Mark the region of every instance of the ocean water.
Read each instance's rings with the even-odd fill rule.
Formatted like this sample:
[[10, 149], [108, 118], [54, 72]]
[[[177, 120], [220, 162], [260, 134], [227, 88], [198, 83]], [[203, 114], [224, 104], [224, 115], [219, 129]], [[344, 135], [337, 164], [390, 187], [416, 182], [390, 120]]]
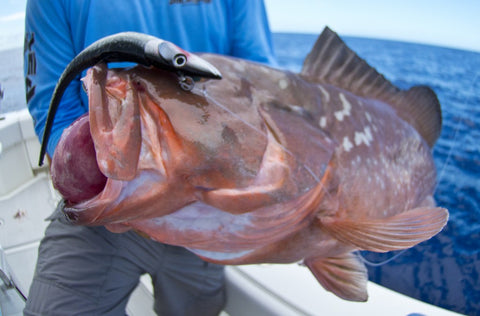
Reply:
[[[368, 267], [370, 279], [397, 291], [444, 308], [470, 315], [480, 315], [480, 53], [401, 42], [345, 37], [346, 43], [371, 65], [398, 87], [405, 89], [415, 85], [428, 85], [436, 92], [442, 106], [443, 126], [441, 136], [434, 148], [434, 157], [438, 172], [438, 183], [435, 196], [438, 205], [450, 210], [450, 219], [445, 229], [435, 237], [406, 251], [382, 254], [363, 252], [362, 256], [371, 263]], [[274, 44], [278, 59], [282, 66], [293, 71], [300, 71], [304, 59], [316, 40], [316, 35], [282, 34], [274, 34]]]
[[[432, 239], [406, 251], [386, 254], [362, 253], [363, 257], [370, 262], [369, 273], [371, 280], [408, 295], [439, 306], [468, 315], [480, 315], [480, 53], [400, 42], [344, 37], [347, 44], [363, 58], [397, 86], [405, 89], [418, 84], [431, 86], [437, 94], [443, 108], [443, 128], [441, 136], [434, 148], [434, 157], [438, 172], [438, 186], [435, 193], [437, 204], [450, 210], [450, 220], [445, 229]], [[0, 105], [0, 114], [25, 107], [22, 71], [22, 48], [4, 50], [0, 48], [0, 84], [4, 91], [4, 98]], [[316, 35], [294, 34], [274, 34], [274, 46], [281, 67], [296, 72], [300, 71], [304, 59], [316, 39]]]

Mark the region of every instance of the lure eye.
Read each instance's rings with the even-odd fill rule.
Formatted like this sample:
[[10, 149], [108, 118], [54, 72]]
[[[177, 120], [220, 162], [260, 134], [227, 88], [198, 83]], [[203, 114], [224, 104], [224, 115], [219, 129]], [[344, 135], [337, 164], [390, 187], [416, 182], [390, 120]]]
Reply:
[[187, 62], [187, 57], [185, 55], [181, 54], [176, 54], [173, 59], [173, 63], [174, 67], [178, 68], [182, 68]]

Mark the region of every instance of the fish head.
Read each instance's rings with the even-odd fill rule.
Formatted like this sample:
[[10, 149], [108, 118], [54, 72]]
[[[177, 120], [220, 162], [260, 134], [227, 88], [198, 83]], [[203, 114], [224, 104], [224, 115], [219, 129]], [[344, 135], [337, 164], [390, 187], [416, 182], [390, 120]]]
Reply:
[[[75, 223], [98, 225], [130, 222], [135, 219], [157, 217], [172, 213], [193, 202], [200, 201], [231, 213], [246, 212], [299, 196], [316, 185], [321, 177], [323, 169], [318, 168], [318, 175], [306, 175], [313, 172], [301, 165], [278, 138], [279, 131], [274, 118], [282, 119], [285, 115], [277, 115], [267, 108], [263, 110], [251, 100], [252, 96], [239, 93], [237, 84], [226, 81], [199, 81], [192, 91], [185, 91], [179, 85], [177, 76], [167, 71], [141, 66], [125, 69], [109, 69], [102, 63], [89, 69], [83, 81], [89, 99], [89, 114], [83, 124], [89, 124], [89, 129], [83, 129], [83, 133], [89, 132], [92, 139], [99, 178], [105, 177], [105, 187], [93, 190], [90, 197], [65, 196], [70, 202], [64, 211]], [[319, 145], [320, 154], [314, 150], [316, 157], [321, 156], [326, 165], [333, 150], [331, 144], [326, 145], [320, 140]], [[314, 130], [304, 127], [303, 119], [299, 117], [280, 124], [294, 126], [308, 134]], [[61, 145], [55, 155], [52, 169], [60, 169], [66, 155]], [[58, 176], [54, 182], [57, 188], [69, 188], [71, 184], [71, 174], [67, 177]], [[85, 155], [85, 150], [77, 146], [70, 146], [69, 158]], [[291, 179], [292, 174], [305, 178], [300, 185]], [[79, 174], [92, 171], [72, 166], [73, 172]], [[76, 133], [67, 131], [65, 139], [60, 140], [69, 144], [71, 135]], [[323, 141], [324, 135], [318, 130], [319, 136]], [[81, 182], [74, 186], [86, 187]], [[304, 135], [311, 138], [317, 135]]]

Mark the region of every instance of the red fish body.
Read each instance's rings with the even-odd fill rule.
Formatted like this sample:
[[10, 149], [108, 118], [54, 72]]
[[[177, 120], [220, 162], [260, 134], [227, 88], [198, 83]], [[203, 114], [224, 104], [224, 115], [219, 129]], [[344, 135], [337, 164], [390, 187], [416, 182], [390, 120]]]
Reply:
[[[221, 71], [224, 79], [198, 82], [191, 92], [182, 91], [172, 73], [139, 66], [130, 69], [108, 70], [103, 64], [92, 67], [84, 80], [89, 97], [90, 114], [68, 130], [60, 143], [69, 143], [73, 134], [80, 133], [82, 124], [88, 124], [95, 147], [99, 173], [107, 178], [104, 188], [80, 199], [72, 192], [64, 212], [77, 224], [106, 226], [114, 232], [132, 228], [158, 241], [187, 247], [208, 261], [228, 264], [304, 262], [324, 287], [345, 299], [366, 300], [366, 271], [363, 265], [351, 252], [360, 249], [382, 252], [410, 247], [437, 234], [447, 222], [448, 214], [445, 209], [435, 207], [432, 196], [435, 187], [436, 175], [431, 149], [441, 129], [440, 107], [434, 93], [426, 87], [415, 87], [407, 91], [397, 89], [344, 45], [334, 33], [326, 29], [306, 60], [300, 75], [229, 57], [210, 55], [201, 56]], [[52, 173], [65, 164], [65, 152], [58, 149], [53, 158]], [[60, 190], [72, 184], [72, 172], [68, 178], [56, 177], [55, 184]]]

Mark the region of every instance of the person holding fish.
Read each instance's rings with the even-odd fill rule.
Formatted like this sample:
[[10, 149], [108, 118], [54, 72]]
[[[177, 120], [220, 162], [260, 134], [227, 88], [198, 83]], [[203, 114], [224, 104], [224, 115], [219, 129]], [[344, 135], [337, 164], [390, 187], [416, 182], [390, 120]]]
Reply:
[[[147, 273], [151, 275], [155, 291], [155, 312], [160, 315], [215, 315], [221, 311], [225, 303], [223, 266], [205, 262], [184, 248], [163, 244], [141, 236], [132, 230], [119, 234], [111, 232], [104, 227], [73, 226], [68, 223], [57, 210], [50, 218], [51, 222], [40, 245], [36, 270], [25, 309], [25, 315], [124, 315], [129, 296], [138, 283], [140, 275]], [[275, 65], [270, 32], [263, 1], [253, 0], [244, 1], [186, 0], [172, 1], [138, 0], [113, 3], [105, 0], [82, 1], [30, 0], [27, 3], [24, 53], [26, 94], [28, 106], [35, 123], [35, 129], [39, 137], [43, 136], [49, 102], [56, 83], [64, 69], [75, 56], [90, 44], [101, 38], [118, 32], [133, 31], [152, 35], [173, 43], [188, 51], [210, 52], [234, 56], [267, 64]], [[63, 130], [88, 111], [88, 101], [82, 92], [80, 79], [76, 77], [66, 89], [53, 125], [50, 139], [46, 146], [47, 155], [52, 158]]]

